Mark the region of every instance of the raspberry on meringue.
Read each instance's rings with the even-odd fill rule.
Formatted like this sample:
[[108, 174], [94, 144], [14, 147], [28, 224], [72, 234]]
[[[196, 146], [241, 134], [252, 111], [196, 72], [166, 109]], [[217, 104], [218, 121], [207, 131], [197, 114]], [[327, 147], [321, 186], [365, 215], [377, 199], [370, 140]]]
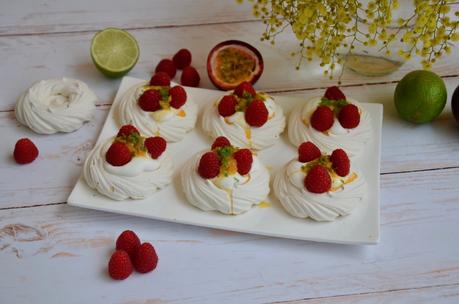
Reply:
[[[183, 139], [189, 131], [194, 128], [196, 121], [198, 112], [198, 108], [188, 93], [185, 97], [186, 101], [181, 100], [178, 102], [172, 99], [176, 90], [170, 86], [158, 86], [143, 82], [132, 87], [126, 91], [117, 105], [116, 112], [117, 118], [120, 125], [131, 124], [135, 125], [141, 133], [150, 136], [161, 136], [169, 142], [177, 142]], [[149, 108], [142, 105], [141, 98], [146, 91], [154, 91], [158, 97], [157, 105], [150, 106]], [[180, 93], [186, 92], [184, 88]]]
[[181, 178], [182, 188], [189, 203], [205, 211], [218, 211], [225, 214], [236, 215], [248, 211], [252, 206], [260, 203], [265, 200], [269, 192], [269, 172], [254, 153], [247, 149], [240, 149], [219, 138], [213, 146], [214, 148], [210, 151], [203, 151], [192, 157], [185, 165], [181, 173]]
[[114, 200], [137, 199], [143, 199], [151, 195], [171, 183], [173, 172], [173, 166], [172, 161], [166, 150], [165, 141], [155, 137], [145, 138], [134, 128], [130, 128], [131, 133], [120, 132], [116, 137], [110, 139], [104, 143], [97, 144], [89, 154], [84, 165], [83, 175], [89, 187]]
[[249, 83], [244, 82], [232, 92], [229, 92], [218, 101], [204, 110], [202, 125], [205, 132], [212, 137], [225, 136], [234, 144], [241, 147], [246, 147], [256, 150], [261, 150], [272, 146], [279, 138], [285, 127], [285, 119], [282, 108], [274, 102], [274, 98], [265, 93], [255, 91]]
[[340, 216], [344, 216], [349, 215], [358, 204], [366, 195], [366, 183], [362, 174], [350, 165], [349, 159], [343, 149], [337, 149], [332, 155], [322, 154], [321, 156], [302, 162], [301, 157], [302, 149], [299, 149], [300, 153], [299, 158], [292, 159], [289, 163], [276, 174], [273, 183], [274, 194], [279, 200], [286, 211], [293, 216], [301, 218], [310, 218], [317, 221], [334, 221]]
[[297, 146], [306, 141], [311, 141], [315, 143], [322, 152], [330, 153], [339, 147], [343, 148], [348, 153], [350, 158], [356, 158], [362, 154], [368, 141], [371, 139], [371, 123], [369, 115], [356, 99], [346, 98], [339, 89], [335, 87], [331, 87], [326, 91], [325, 96], [313, 98], [293, 108], [289, 117], [288, 128], [288, 136], [290, 141], [293, 145]]

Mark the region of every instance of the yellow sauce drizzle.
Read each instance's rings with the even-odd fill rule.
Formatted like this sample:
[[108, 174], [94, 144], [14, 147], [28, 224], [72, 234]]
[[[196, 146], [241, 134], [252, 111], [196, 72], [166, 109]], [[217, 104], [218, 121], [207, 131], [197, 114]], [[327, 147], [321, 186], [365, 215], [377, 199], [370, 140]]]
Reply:
[[267, 208], [271, 207], [271, 203], [264, 201], [261, 202], [257, 205], [261, 208]]
[[350, 177], [344, 181], [344, 183], [338, 187], [337, 187], [330, 189], [330, 192], [335, 192], [343, 188], [345, 186], [343, 185], [349, 184], [356, 180], [358, 177], [358, 176], [355, 172], [353, 173], [352, 173]]
[[183, 109], [181, 110], [177, 113], [177, 116], [181, 117], [185, 117], [186, 115], [186, 113]]

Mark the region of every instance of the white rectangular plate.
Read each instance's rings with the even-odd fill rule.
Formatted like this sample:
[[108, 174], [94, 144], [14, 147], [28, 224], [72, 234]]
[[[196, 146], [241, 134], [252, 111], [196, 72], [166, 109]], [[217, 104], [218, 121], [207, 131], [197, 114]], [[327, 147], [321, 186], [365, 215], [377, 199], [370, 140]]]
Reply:
[[[181, 190], [178, 176], [180, 168], [193, 154], [210, 147], [211, 139], [202, 132], [199, 118], [195, 129], [181, 142], [168, 145], [168, 149], [174, 161], [176, 170], [172, 184], [147, 199], [141, 200], [114, 201], [89, 188], [81, 176], [68, 199], [69, 205], [167, 221], [277, 237], [326, 242], [353, 244], [373, 244], [379, 242], [379, 186], [382, 115], [382, 105], [363, 103], [363, 107], [370, 113], [373, 135], [365, 154], [357, 163], [367, 180], [368, 196], [354, 210], [352, 214], [329, 223], [295, 218], [285, 212], [276, 198], [271, 194], [269, 198], [269, 207], [256, 206], [244, 214], [236, 216], [225, 215], [215, 212], [205, 212], [189, 204]], [[296, 148], [289, 143], [285, 131], [281, 138], [274, 146], [259, 153], [260, 158], [273, 174], [282, 168], [288, 161], [296, 156]], [[193, 88], [187, 88], [187, 92], [199, 106], [201, 110], [222, 96], [223, 92], [212, 90]], [[97, 142], [104, 142], [115, 134], [119, 128], [115, 119], [114, 106], [112, 106]], [[305, 98], [276, 96], [275, 101], [283, 107], [286, 115], [295, 104], [305, 102]], [[121, 83], [113, 104], [118, 103], [124, 91], [143, 80], [127, 77]]]

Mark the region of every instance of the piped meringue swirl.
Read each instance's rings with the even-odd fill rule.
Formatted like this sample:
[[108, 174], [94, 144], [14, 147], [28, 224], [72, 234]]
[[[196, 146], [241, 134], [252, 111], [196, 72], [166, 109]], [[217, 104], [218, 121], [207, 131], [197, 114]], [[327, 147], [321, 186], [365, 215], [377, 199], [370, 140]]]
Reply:
[[150, 136], [160, 136], [169, 142], [177, 142], [183, 139], [187, 133], [193, 129], [196, 122], [198, 112], [198, 108], [191, 98], [190, 94], [188, 94], [186, 103], [179, 109], [171, 108], [152, 112], [148, 112], [141, 109], [138, 104], [138, 99], [143, 93], [148, 83], [144, 82], [130, 88], [125, 92], [117, 106], [116, 112], [118, 117], [119, 125], [132, 124], [136, 126], [142, 134]]
[[252, 127], [245, 122], [244, 112], [239, 111], [228, 117], [222, 117], [218, 112], [218, 101], [205, 109], [202, 120], [202, 124], [204, 131], [212, 137], [224, 136], [228, 138], [234, 145], [242, 147], [248, 147], [255, 150], [261, 150], [272, 146], [279, 138], [285, 127], [285, 118], [281, 107], [277, 105], [272, 97], [266, 95], [265, 105], [268, 110], [268, 120], [262, 127]]
[[307, 190], [304, 185], [304, 180], [306, 175], [301, 169], [304, 164], [295, 159], [290, 161], [287, 165], [276, 174], [273, 183], [274, 192], [284, 208], [288, 213], [296, 217], [303, 218], [311, 218], [317, 221], [333, 221], [339, 216], [349, 215], [359, 202], [361, 202], [366, 195], [366, 184], [363, 176], [359, 173], [351, 170], [346, 177], [332, 176], [332, 189], [328, 192], [320, 194], [312, 193]]
[[113, 141], [112, 138], [105, 143], [96, 145], [90, 153], [85, 161], [83, 175], [89, 187], [95, 189], [102, 194], [114, 200], [137, 199], [143, 199], [151, 195], [171, 183], [173, 172], [173, 164], [166, 151], [157, 159], [152, 159], [147, 152], [145, 156], [139, 157], [135, 157], [128, 163], [122, 166], [111, 166], [105, 159], [106, 153]]
[[92, 92], [84, 82], [75, 79], [65, 78], [57, 78], [40, 81], [31, 86], [25, 93], [20, 96], [16, 105], [15, 110], [16, 119], [22, 124], [28, 127], [35, 132], [41, 134], [51, 134], [59, 132], [71, 132], [80, 128], [84, 122], [90, 121], [94, 117], [95, 104], [98, 99], [96, 95]]
[[297, 146], [306, 141], [312, 141], [324, 153], [328, 154], [338, 148], [344, 149], [348, 154], [350, 158], [358, 157], [364, 151], [366, 143], [371, 139], [371, 124], [369, 115], [356, 100], [347, 98], [348, 102], [355, 105], [359, 108], [361, 117], [359, 125], [353, 129], [346, 129], [342, 127], [338, 119], [335, 116], [333, 125], [327, 132], [321, 132], [313, 128], [310, 124], [310, 118], [321, 101], [321, 97], [316, 97], [303, 104], [300, 104], [293, 108], [290, 115], [288, 125], [288, 136], [291, 143]]
[[244, 176], [237, 174], [226, 177], [219, 176], [213, 179], [205, 179], [200, 176], [198, 172], [199, 161], [204, 151], [196, 155], [185, 164], [181, 174], [181, 180], [182, 188], [189, 203], [205, 211], [218, 211], [225, 214], [237, 215], [249, 210], [252, 206], [260, 203], [266, 198], [269, 192], [269, 172], [256, 156], [253, 156], [253, 163], [250, 172]]

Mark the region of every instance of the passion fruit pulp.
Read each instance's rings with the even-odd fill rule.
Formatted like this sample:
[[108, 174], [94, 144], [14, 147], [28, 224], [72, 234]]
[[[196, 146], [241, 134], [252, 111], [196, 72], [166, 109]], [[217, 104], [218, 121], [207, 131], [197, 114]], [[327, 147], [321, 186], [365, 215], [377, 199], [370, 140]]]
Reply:
[[245, 42], [237, 40], [229, 40], [217, 44], [210, 52], [207, 59], [207, 70], [209, 78], [214, 85], [221, 90], [231, 90], [235, 88], [244, 81], [249, 81], [252, 85], [255, 84], [262, 74], [264, 66], [263, 63], [263, 59], [259, 51], [251, 45]]

